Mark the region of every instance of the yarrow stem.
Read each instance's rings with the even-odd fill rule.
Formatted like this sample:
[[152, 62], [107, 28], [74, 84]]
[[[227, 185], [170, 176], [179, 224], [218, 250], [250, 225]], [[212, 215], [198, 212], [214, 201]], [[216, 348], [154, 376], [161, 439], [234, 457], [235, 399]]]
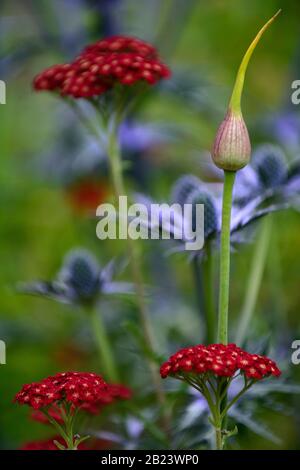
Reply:
[[237, 332], [236, 341], [237, 343], [242, 345], [245, 339], [246, 333], [253, 315], [256, 304], [260, 286], [266, 262], [272, 227], [272, 219], [268, 215], [263, 222], [252, 258], [244, 303], [242, 306], [240, 319]]
[[216, 319], [215, 304], [214, 291], [214, 260], [213, 253], [210, 242], [207, 242], [207, 249], [206, 251], [207, 257], [204, 261], [203, 267], [204, 289], [205, 289], [204, 298], [205, 309], [206, 323], [206, 340], [208, 344], [214, 343], [215, 339], [215, 335], [216, 327], [215, 329]]
[[113, 382], [118, 382], [119, 380], [118, 373], [111, 348], [110, 342], [107, 336], [106, 330], [101, 317], [96, 309], [91, 312], [91, 324], [92, 328], [96, 341], [97, 348], [98, 348], [101, 361], [103, 368], [105, 378]]
[[[67, 447], [63, 449], [63, 446], [58, 447], [62, 450], [77, 450], [78, 444], [74, 438], [74, 432], [73, 430], [75, 418], [76, 418], [77, 410], [73, 410], [69, 407], [66, 406], [67, 410], [65, 411], [61, 407], [61, 417], [63, 415], [64, 425], [60, 425], [46, 410], [41, 411], [43, 412], [48, 420], [54, 427], [59, 433], [65, 442]], [[87, 439], [87, 437], [83, 439]]]
[[[145, 303], [145, 294], [141, 270], [139, 255], [135, 245], [128, 235], [127, 240], [128, 251], [131, 264], [133, 277], [136, 287], [136, 292], [139, 309], [140, 320], [143, 331], [145, 341], [150, 352], [154, 350], [154, 340], [151, 325], [149, 321], [147, 309]], [[120, 196], [126, 195], [125, 187], [123, 177], [121, 154], [120, 147], [118, 140], [119, 119], [116, 115], [108, 124], [107, 129], [108, 140], [107, 151], [111, 169], [111, 173], [116, 201], [118, 201]], [[159, 405], [163, 408], [163, 413], [164, 423], [166, 430], [169, 428], [169, 419], [168, 414], [164, 411], [165, 399], [165, 395], [161, 383], [159, 374], [155, 364], [150, 358], [148, 362], [154, 388]]]
[[226, 345], [228, 342], [228, 319], [229, 297], [230, 273], [230, 231], [231, 217], [232, 199], [233, 187], [235, 179], [235, 172], [224, 171], [223, 205], [222, 210], [222, 224], [221, 235], [220, 258], [220, 269], [219, 292], [218, 342]]

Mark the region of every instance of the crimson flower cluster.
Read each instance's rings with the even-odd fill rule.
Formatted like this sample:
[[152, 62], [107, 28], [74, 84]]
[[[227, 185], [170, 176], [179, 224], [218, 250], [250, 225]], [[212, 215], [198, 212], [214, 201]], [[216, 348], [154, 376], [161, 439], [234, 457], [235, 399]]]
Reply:
[[238, 370], [247, 378], [259, 380], [271, 375], [276, 377], [280, 376], [281, 372], [274, 361], [265, 356], [255, 354], [251, 354], [232, 344], [225, 345], [221, 344], [214, 344], [206, 346], [201, 344], [192, 347], [181, 349], [169, 358], [169, 360], [162, 365], [160, 371], [162, 379], [168, 376], [174, 377], [189, 373], [204, 375], [211, 372], [214, 376], [233, 377]]
[[122, 36], [113, 36], [102, 40], [98, 41], [86, 47], [73, 62], [65, 64], [57, 64], [45, 70], [35, 77], [33, 85], [36, 91], [57, 91], [63, 96], [70, 96], [74, 98], [89, 98], [101, 95], [118, 84], [129, 86], [141, 81], [152, 85], [161, 79], [170, 77], [170, 71], [167, 66], [160, 61], [156, 49], [151, 45], [137, 38]]
[[15, 397], [14, 401], [20, 404], [26, 404], [36, 410], [50, 407], [54, 418], [55, 418], [55, 413], [59, 413], [59, 406], [63, 401], [69, 404], [74, 408], [79, 408], [91, 413], [95, 413], [105, 405], [111, 403], [117, 399], [125, 399], [129, 398], [131, 394], [130, 390], [123, 386], [107, 384], [100, 375], [93, 373], [69, 372], [56, 374], [40, 381], [29, 384], [25, 384]]

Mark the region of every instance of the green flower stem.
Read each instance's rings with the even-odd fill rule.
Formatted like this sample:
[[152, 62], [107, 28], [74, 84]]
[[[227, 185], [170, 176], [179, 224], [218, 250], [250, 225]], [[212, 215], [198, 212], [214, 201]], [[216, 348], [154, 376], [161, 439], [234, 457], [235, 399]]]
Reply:
[[191, 261], [191, 265], [193, 273], [194, 282], [196, 297], [196, 304], [199, 314], [199, 316], [202, 320], [203, 316], [203, 312], [205, 311], [204, 299], [204, 297], [203, 290], [204, 292], [203, 280], [202, 269], [200, 264], [201, 262], [196, 255]]
[[240, 391], [232, 400], [226, 407], [221, 414], [221, 419], [223, 419], [225, 418], [227, 413], [232, 406], [236, 403], [247, 390], [254, 384], [255, 380], [252, 380], [247, 383], [246, 381], [244, 386]]
[[[152, 329], [149, 321], [147, 309], [145, 303], [145, 294], [140, 262], [139, 254], [135, 244], [130, 237], [127, 237], [128, 254], [130, 259], [133, 277], [136, 288], [136, 292], [139, 309], [140, 321], [144, 336], [145, 341], [149, 351], [154, 351], [154, 341]], [[123, 177], [121, 154], [118, 139], [118, 119], [113, 119], [109, 124], [107, 129], [108, 139], [107, 151], [111, 169], [111, 174], [113, 183], [116, 202], [118, 201], [120, 196], [126, 195]], [[161, 380], [155, 363], [149, 358], [148, 363], [154, 388], [159, 405], [163, 408], [164, 423], [166, 430], [169, 426], [169, 418], [165, 406], [165, 395], [161, 384]]]
[[[55, 419], [51, 417], [47, 410], [42, 410], [48, 420], [53, 426], [64, 440], [67, 447], [65, 448], [58, 443], [56, 444], [60, 450], [77, 450], [78, 442], [75, 442], [73, 429], [78, 409], [74, 411], [70, 405], [65, 404], [66, 409], [64, 409], [64, 405], [62, 403], [61, 408], [61, 415], [64, 421], [64, 425], [59, 424]], [[87, 438], [83, 438], [79, 441], [85, 440]]]
[[91, 321], [91, 325], [96, 341], [97, 348], [98, 348], [101, 361], [101, 366], [103, 367], [103, 371], [105, 378], [113, 382], [119, 382], [118, 372], [115, 363], [109, 339], [107, 336], [106, 329], [101, 316], [95, 308], [90, 315]]
[[205, 312], [206, 320], [206, 340], [208, 344], [212, 344], [215, 340], [216, 322], [215, 301], [214, 294], [214, 261], [213, 254], [210, 243], [208, 240], [207, 244], [206, 253], [207, 257], [204, 261], [203, 267], [204, 293]]
[[[119, 196], [126, 195], [123, 179], [122, 163], [118, 139], [118, 129], [120, 122], [120, 117], [123, 113], [121, 105], [117, 117], [110, 121], [104, 118], [100, 112], [102, 126], [106, 129], [107, 143], [107, 152], [109, 159], [111, 174], [116, 201], [117, 203]], [[154, 351], [154, 343], [152, 331], [147, 312], [144, 299], [145, 295], [139, 257], [136, 246], [128, 236], [127, 240], [128, 244], [128, 250], [134, 279], [139, 307], [140, 321], [146, 343], [150, 351]], [[169, 426], [169, 415], [166, 410], [165, 406], [166, 402], [164, 391], [161, 385], [161, 380], [155, 363], [149, 359], [148, 363], [158, 403], [163, 408], [164, 426], [167, 433]], [[80, 109], [68, 101], [68, 102], [75, 111], [80, 121], [91, 135], [92, 134], [103, 146], [102, 140], [97, 128], [83, 115]], [[98, 105], [95, 105], [95, 109], [99, 113]]]
[[241, 314], [236, 337], [236, 343], [242, 345], [245, 339], [256, 305], [262, 279], [266, 263], [272, 229], [272, 218], [268, 215], [263, 222], [262, 225], [252, 258], [250, 269], [250, 273], [248, 279], [246, 293], [243, 305], [241, 310]]
[[68, 446], [69, 437], [66, 431], [56, 420], [52, 418], [48, 412], [46, 410], [42, 410], [43, 413], [51, 424], [56, 430], [59, 434], [65, 441]]
[[216, 444], [216, 450], [223, 450], [223, 441], [222, 432], [221, 428], [217, 427], [219, 428], [215, 428]]
[[229, 297], [230, 267], [230, 227], [231, 219], [232, 197], [233, 187], [235, 179], [235, 172], [224, 171], [224, 181], [223, 198], [222, 219], [221, 240], [220, 253], [220, 270], [219, 293], [218, 343], [228, 344], [228, 319]]

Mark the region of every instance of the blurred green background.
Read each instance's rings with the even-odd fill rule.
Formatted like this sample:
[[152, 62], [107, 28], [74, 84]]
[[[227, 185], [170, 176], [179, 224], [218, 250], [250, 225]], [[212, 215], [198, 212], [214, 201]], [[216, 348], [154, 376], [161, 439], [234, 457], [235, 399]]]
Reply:
[[[82, 246], [91, 250], [103, 264], [125, 249], [121, 241], [100, 242], [95, 235], [96, 221], [70, 203], [70, 188], [66, 182], [46, 174], [44, 163], [54, 154], [57, 162], [68, 138], [81, 139], [82, 130], [70, 111], [56, 99], [46, 94], [35, 94], [31, 88], [32, 79], [42, 68], [74, 56], [83, 45], [106, 34], [104, 8], [106, 2], [23, 0], [2, 0], [0, 8], [0, 78], [7, 83], [7, 104], [0, 106], [0, 142], [1, 154], [0, 177], [0, 337], [7, 344], [7, 364], [0, 367], [0, 448], [16, 449], [25, 441], [49, 435], [48, 429], [27, 419], [28, 411], [11, 402], [22, 384], [65, 369], [99, 370], [92, 338], [83, 315], [72, 307], [16, 293], [16, 283], [36, 279], [52, 279], [60, 267], [65, 253], [73, 247]], [[110, 13], [117, 32], [132, 34], [155, 43], [164, 59], [183, 81], [190, 81], [197, 91], [197, 98], [166, 91], [163, 85], [139, 112], [138, 118], [143, 122], [166, 127], [176, 134], [176, 139], [157, 145], [143, 156], [140, 165], [148, 168], [146, 192], [159, 199], [167, 198], [172, 183], [182, 174], [191, 173], [204, 178], [201, 160], [210, 148], [218, 125], [224, 114], [238, 65], [245, 50], [259, 27], [281, 7], [282, 14], [260, 43], [249, 69], [243, 101], [244, 116], [249, 125], [253, 145], [268, 141], [283, 145], [273, 133], [261, 135], [260, 121], [285, 110], [299, 113], [290, 103], [291, 82], [300, 78], [300, 3], [292, 0], [268, 0], [154, 1], [112, 1]], [[290, 365], [291, 341], [300, 337], [299, 305], [300, 214], [290, 210], [274, 215], [274, 249], [270, 250], [256, 311], [255, 331], [260, 340], [264, 339], [275, 324], [273, 339], [282, 345], [282, 360]], [[161, 287], [161, 298], [152, 304], [151, 312], [160, 352], [164, 358], [170, 351], [170, 343], [178, 346], [201, 341], [201, 324], [197, 317], [194, 285], [188, 263], [183, 255], [168, 257], [160, 264], [162, 249], [158, 243], [145, 242], [142, 247], [145, 276], [148, 282]], [[136, 380], [135, 394], [139, 395], [146, 373], [140, 363], [138, 349], [131, 337], [124, 338], [123, 322], [134, 315], [134, 306], [129, 302], [116, 301], [103, 306], [103, 313], [111, 335], [116, 355], [122, 367], [122, 381], [132, 384]], [[281, 444], [273, 444], [254, 433], [241, 431], [240, 447], [252, 449], [278, 448], [287, 449], [300, 448], [299, 421], [299, 398], [284, 397], [291, 409], [289, 416], [262, 408], [260, 414], [281, 440]], [[249, 245], [233, 255], [231, 318], [232, 331], [242, 302], [253, 247]], [[300, 146], [283, 146], [289, 160], [299, 156]], [[289, 374], [299, 384], [300, 366], [291, 366]], [[129, 178], [128, 187], [140, 190], [138, 178]], [[274, 257], [281, 268], [274, 272]], [[121, 277], [129, 279], [128, 268]], [[109, 188], [109, 180], [101, 183]], [[69, 154], [75, 151], [71, 144]]]

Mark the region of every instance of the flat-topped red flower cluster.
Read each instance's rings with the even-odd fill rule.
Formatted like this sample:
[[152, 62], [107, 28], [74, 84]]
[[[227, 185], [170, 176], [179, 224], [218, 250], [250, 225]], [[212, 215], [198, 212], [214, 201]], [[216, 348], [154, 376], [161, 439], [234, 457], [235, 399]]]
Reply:
[[63, 401], [70, 404], [75, 408], [79, 408], [91, 413], [95, 413], [101, 409], [103, 405], [109, 404], [118, 399], [125, 399], [130, 398], [131, 394], [129, 389], [121, 385], [111, 385], [106, 383], [101, 376], [94, 373], [67, 372], [65, 373], [59, 373], [55, 375], [34, 383], [24, 385], [19, 393], [16, 395], [14, 400], [20, 404], [26, 404], [36, 410], [51, 406], [53, 407], [52, 414], [55, 419], [55, 413], [59, 413], [58, 407]]
[[149, 44], [139, 39], [125, 36], [113, 36], [87, 46], [72, 63], [54, 65], [40, 73], [34, 80], [34, 88], [38, 91], [57, 91], [64, 95], [76, 98], [88, 98], [102, 94], [117, 84], [130, 85], [143, 81], [152, 85], [161, 79], [170, 77], [170, 71], [167, 66], [160, 61], [156, 49]]
[[239, 369], [246, 377], [258, 380], [271, 375], [278, 377], [281, 373], [275, 362], [265, 356], [255, 354], [251, 354], [232, 344], [225, 345], [221, 344], [214, 344], [206, 346], [201, 344], [192, 347], [181, 349], [169, 358], [169, 360], [162, 365], [160, 371], [162, 378], [188, 373], [201, 374], [211, 373], [217, 376], [232, 377]]

